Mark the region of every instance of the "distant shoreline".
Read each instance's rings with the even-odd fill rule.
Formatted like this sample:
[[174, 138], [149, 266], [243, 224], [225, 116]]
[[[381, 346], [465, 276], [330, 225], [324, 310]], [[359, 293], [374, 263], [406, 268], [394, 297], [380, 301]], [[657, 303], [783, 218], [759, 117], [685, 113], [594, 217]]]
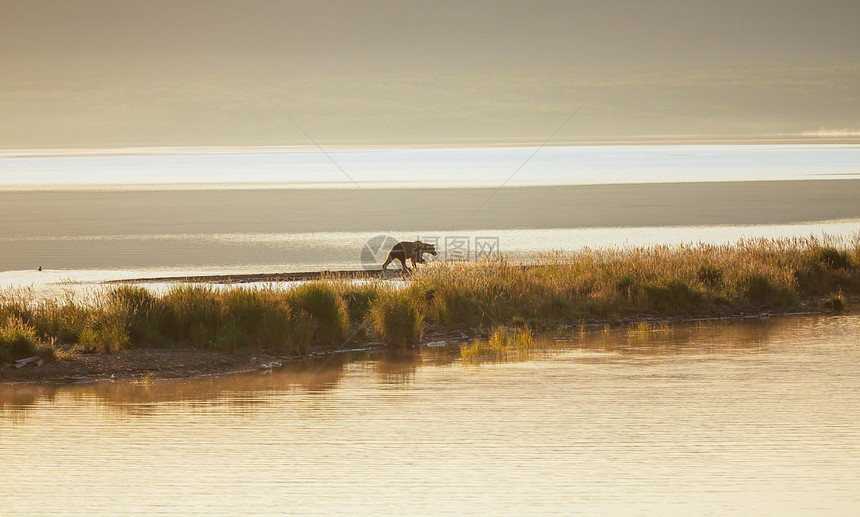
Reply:
[[[352, 149], [356, 150], [375, 149], [432, 149], [534, 147], [583, 147], [594, 146], [607, 147], [644, 146], [729, 145], [733, 146], [744, 145], [860, 145], [860, 140], [857, 136], [835, 137], [821, 137], [787, 136], [789, 137], [753, 138], [732, 137], [672, 138], [646, 137], [622, 139], [609, 139], [589, 141], [560, 141], [544, 142], [538, 141], [492, 142], [404, 143], [362, 144], [338, 142], [320, 142], [324, 149]], [[0, 155], [38, 157], [123, 155], [130, 156], [140, 155], [235, 151], [239, 150], [258, 151], [319, 151], [319, 147], [308, 145], [223, 145], [141, 145], [41, 147], [0, 146]]]

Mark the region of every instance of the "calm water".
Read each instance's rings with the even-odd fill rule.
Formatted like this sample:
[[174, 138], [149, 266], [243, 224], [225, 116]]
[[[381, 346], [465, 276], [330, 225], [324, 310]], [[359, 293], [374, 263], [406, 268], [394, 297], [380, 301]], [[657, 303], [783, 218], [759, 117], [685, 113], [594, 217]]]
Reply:
[[448, 238], [461, 242], [456, 258], [477, 256], [477, 239], [496, 240], [498, 250], [515, 258], [552, 250], [573, 251], [583, 247], [622, 246], [692, 242], [733, 242], [742, 237], [774, 237], [830, 234], [850, 237], [860, 231], [860, 146], [748, 146], [518, 147], [447, 149], [334, 149], [326, 153], [310, 149], [168, 149], [98, 152], [5, 152], [0, 155], [0, 287], [35, 285], [44, 292], [58, 291], [57, 281], [72, 279], [83, 282], [123, 278], [211, 273], [253, 273], [378, 267], [385, 253], [368, 262], [361, 255], [367, 240], [381, 234], [397, 240], [437, 240], [443, 258], [456, 256], [448, 251]]
[[567, 348], [526, 361], [496, 364], [463, 364], [455, 350], [427, 348], [382, 354], [344, 353], [327, 363], [296, 364], [269, 375], [252, 374], [190, 381], [159, 381], [148, 384], [106, 383], [89, 386], [0, 386], [0, 513], [4, 515], [233, 515], [242, 514], [427, 515], [646, 514], [727, 515], [858, 515], [860, 501], [860, 315], [834, 317], [793, 317], [737, 324], [678, 327], [669, 332], [561, 334]]
[[860, 145], [678, 145], [670, 146], [574, 146], [463, 148], [367, 148], [319, 150], [315, 148], [139, 149], [96, 152], [88, 151], [0, 151], [0, 189], [65, 188], [105, 189], [180, 188], [208, 188], [221, 189], [273, 187], [322, 188], [404, 188], [528, 186], [674, 182], [796, 180], [821, 178], [860, 177]]

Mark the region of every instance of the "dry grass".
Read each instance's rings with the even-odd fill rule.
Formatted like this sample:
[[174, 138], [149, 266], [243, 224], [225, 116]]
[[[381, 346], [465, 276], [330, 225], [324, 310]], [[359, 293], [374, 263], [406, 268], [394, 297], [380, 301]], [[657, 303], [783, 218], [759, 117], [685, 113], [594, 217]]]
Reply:
[[[31, 342], [37, 348], [49, 342], [64, 350], [75, 349], [112, 352], [131, 347], [189, 347], [230, 351], [245, 348], [263, 348], [298, 354], [342, 344], [346, 340], [380, 339], [391, 344], [417, 343], [424, 327], [475, 328], [483, 325], [538, 327], [564, 322], [637, 316], [722, 315], [749, 310], [787, 309], [814, 298], [835, 311], [845, 307], [846, 295], [860, 294], [860, 234], [850, 239], [811, 238], [743, 240], [733, 245], [654, 246], [645, 248], [585, 250], [572, 254], [550, 253], [522, 262], [507, 260], [436, 264], [418, 269], [404, 287], [384, 282], [353, 283], [336, 279], [309, 283], [288, 291], [272, 287], [217, 290], [211, 287], [179, 285], [158, 296], [138, 286], [120, 286], [79, 300], [70, 294], [58, 300], [36, 301], [30, 290], [0, 291], [0, 323], [15, 343]], [[0, 356], [8, 360], [10, 345], [4, 344]], [[498, 335], [497, 344], [508, 338]]]
[[12, 361], [38, 355], [44, 359], [51, 360], [57, 358], [53, 347], [49, 343], [45, 343], [40, 340], [34, 328], [19, 317], [11, 316], [0, 326], [0, 361]]
[[399, 296], [395, 293], [386, 293], [377, 298], [377, 302], [372, 306], [371, 315], [377, 333], [385, 343], [400, 346], [419, 342], [422, 332], [423, 315], [413, 299], [405, 296]]
[[850, 242], [828, 239], [743, 240], [734, 245], [655, 246], [646, 248], [587, 250], [572, 254], [546, 254], [527, 262], [481, 262], [446, 264], [416, 272], [410, 292], [424, 298], [429, 323], [453, 326], [511, 322], [518, 318], [523, 321], [575, 320], [614, 315], [626, 316], [639, 314], [670, 315], [715, 314], [748, 309], [776, 309], [794, 306], [804, 298], [833, 293], [839, 289], [853, 293], [860, 291], [860, 267], [850, 256], [857, 256], [860, 245], [856, 237]]

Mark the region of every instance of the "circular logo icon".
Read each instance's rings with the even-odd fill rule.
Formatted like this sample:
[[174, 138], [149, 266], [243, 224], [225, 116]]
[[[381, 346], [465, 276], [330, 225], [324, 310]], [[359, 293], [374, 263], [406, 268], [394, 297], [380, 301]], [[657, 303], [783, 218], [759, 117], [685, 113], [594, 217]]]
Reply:
[[390, 235], [381, 234], [368, 239], [363, 246], [360, 253], [360, 261], [364, 270], [379, 270], [386, 259], [389, 252], [399, 241]]

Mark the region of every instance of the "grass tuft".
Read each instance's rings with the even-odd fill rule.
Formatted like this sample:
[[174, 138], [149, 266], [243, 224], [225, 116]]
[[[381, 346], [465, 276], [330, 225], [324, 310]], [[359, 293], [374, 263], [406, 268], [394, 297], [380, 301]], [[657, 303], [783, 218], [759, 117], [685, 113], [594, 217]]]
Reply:
[[312, 328], [311, 335], [312, 344], [325, 345], [340, 344], [347, 338], [349, 319], [345, 302], [330, 284], [321, 282], [313, 282], [300, 286], [287, 294], [290, 305], [296, 309], [298, 318], [307, 320], [307, 327]]
[[379, 284], [358, 284], [343, 283], [339, 285], [340, 291], [340, 295], [346, 304], [347, 312], [349, 316], [350, 322], [360, 324], [367, 320], [371, 314], [371, 309], [384, 290]]
[[845, 297], [841, 290], [838, 292], [833, 294], [824, 300], [821, 304], [823, 308], [839, 313], [843, 312], [847, 306], [847, 302]]
[[839, 250], [832, 246], [814, 245], [806, 252], [806, 262], [809, 267], [820, 270], [828, 271], [836, 269], [845, 269], [851, 267], [851, 261], [847, 250]]
[[503, 327], [496, 327], [488, 340], [477, 340], [470, 345], [461, 347], [461, 357], [468, 362], [493, 361], [522, 360], [528, 359], [536, 349], [532, 333], [529, 329], [517, 328], [513, 330]]
[[187, 344], [194, 348], [209, 349], [215, 348], [215, 341], [219, 328], [221, 309], [219, 301], [219, 294], [211, 287], [194, 286], [190, 285], [178, 285], [170, 288], [168, 292], [161, 297], [161, 308], [155, 316], [158, 328], [165, 341], [174, 345]]
[[390, 294], [378, 299], [372, 310], [372, 318], [375, 330], [385, 343], [400, 346], [419, 342], [422, 334], [423, 316], [414, 300], [407, 297]]
[[47, 360], [52, 360], [56, 357], [53, 347], [40, 342], [34, 327], [24, 322], [20, 317], [9, 316], [0, 328], [0, 361], [6, 362], [34, 356], [39, 356]]
[[304, 348], [304, 339], [298, 345], [295, 341], [290, 323], [291, 309], [284, 297], [270, 289], [234, 288], [221, 293], [220, 327], [215, 340], [217, 350], [230, 352], [245, 348], [262, 348], [284, 350], [291, 350], [297, 348]]

